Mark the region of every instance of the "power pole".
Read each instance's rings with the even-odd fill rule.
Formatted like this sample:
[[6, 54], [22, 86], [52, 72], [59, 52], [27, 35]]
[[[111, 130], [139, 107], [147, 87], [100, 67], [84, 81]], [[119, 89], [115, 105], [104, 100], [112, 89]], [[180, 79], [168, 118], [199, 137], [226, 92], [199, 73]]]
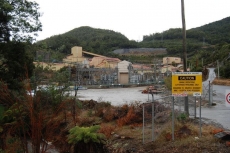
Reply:
[[[181, 0], [181, 4], [182, 18], [183, 35], [183, 64], [184, 72], [187, 72], [187, 58], [186, 43], [186, 30], [185, 17], [184, 4], [184, 0]], [[184, 108], [186, 113], [189, 114], [188, 101], [188, 96], [185, 97], [185, 101]]]
[[218, 80], [219, 78], [219, 61], [217, 59], [217, 63], [218, 75]]
[[184, 5], [184, 0], [181, 0], [182, 15], [182, 20], [183, 34], [183, 62], [184, 72], [188, 71], [187, 70], [187, 57], [186, 42], [186, 27], [185, 20]]

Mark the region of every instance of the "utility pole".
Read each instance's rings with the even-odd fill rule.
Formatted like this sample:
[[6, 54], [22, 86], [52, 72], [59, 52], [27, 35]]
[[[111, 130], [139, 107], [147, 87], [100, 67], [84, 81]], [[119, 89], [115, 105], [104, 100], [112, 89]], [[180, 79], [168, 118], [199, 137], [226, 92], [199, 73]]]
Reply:
[[167, 63], [166, 74], [168, 78], [168, 57], [166, 59], [167, 61]]
[[[184, 72], [187, 72], [187, 58], [186, 43], [186, 30], [185, 17], [184, 4], [184, 0], [181, 0], [181, 4], [182, 18], [183, 35], [183, 64]], [[187, 115], [188, 113], [189, 115], [188, 100], [188, 96], [185, 97], [185, 102], [184, 107], [185, 105], [184, 109]]]
[[156, 83], [157, 83], [156, 70], [156, 65], [155, 56], [154, 54], [153, 60], [153, 64], [154, 68], [153, 66], [154, 70], [154, 75]]
[[182, 20], [183, 34], [183, 62], [184, 72], [188, 71], [187, 70], [187, 58], [186, 43], [186, 27], [185, 20], [184, 5], [184, 0], [181, 0], [182, 15]]
[[219, 78], [219, 61], [217, 59], [217, 63], [218, 75], [218, 80]]
[[154, 75], [156, 83], [158, 82], [157, 79], [156, 72], [157, 74], [156, 69], [156, 62], [154, 62]]

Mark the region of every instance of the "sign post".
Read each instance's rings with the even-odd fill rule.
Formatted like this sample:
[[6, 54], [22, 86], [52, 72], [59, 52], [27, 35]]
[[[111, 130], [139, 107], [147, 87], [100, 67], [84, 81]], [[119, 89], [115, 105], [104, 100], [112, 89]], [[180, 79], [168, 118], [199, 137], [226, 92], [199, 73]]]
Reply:
[[225, 99], [225, 103], [226, 107], [230, 107], [230, 90], [226, 90]]
[[[195, 111], [196, 109], [196, 97], [200, 97], [200, 138], [202, 134], [201, 129], [201, 103], [202, 85], [202, 72], [173, 72], [172, 75], [172, 96], [175, 97], [182, 97], [190, 95], [193, 95], [195, 98]], [[230, 104], [230, 89], [229, 91], [229, 106]], [[195, 112], [195, 118], [196, 116], [196, 110]], [[174, 126], [174, 125], [175, 124], [171, 125]], [[174, 140], [174, 137], [173, 138]]]
[[201, 96], [202, 90], [202, 72], [173, 72], [172, 75], [172, 95], [175, 96], [185, 96], [190, 95], [197, 96]]

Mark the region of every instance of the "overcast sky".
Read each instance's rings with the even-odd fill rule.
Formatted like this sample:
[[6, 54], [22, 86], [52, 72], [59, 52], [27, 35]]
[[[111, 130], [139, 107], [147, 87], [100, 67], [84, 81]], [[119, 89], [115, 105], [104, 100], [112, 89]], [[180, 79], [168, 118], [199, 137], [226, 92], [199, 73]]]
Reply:
[[[40, 6], [40, 12], [44, 14], [40, 19], [43, 25], [43, 31], [39, 33], [37, 40], [42, 40], [51, 36], [61, 34], [82, 26], [88, 26], [95, 28], [106, 29], [121, 33], [131, 40], [141, 41], [144, 35], [149, 35], [158, 32], [162, 32], [171, 28], [182, 28], [181, 11], [181, 0], [35, 0]], [[186, 29], [189, 29], [201, 26], [230, 16], [230, 0], [184, 0], [185, 6]]]

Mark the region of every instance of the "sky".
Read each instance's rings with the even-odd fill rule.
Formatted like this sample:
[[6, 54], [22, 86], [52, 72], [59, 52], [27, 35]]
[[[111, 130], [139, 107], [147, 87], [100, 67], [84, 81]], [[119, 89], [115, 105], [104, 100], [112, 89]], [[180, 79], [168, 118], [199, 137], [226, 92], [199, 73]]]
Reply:
[[[39, 12], [42, 13], [41, 21], [43, 26], [43, 31], [38, 33], [37, 40], [42, 40], [52, 36], [62, 34], [79, 27], [84, 26], [88, 26], [95, 28], [110, 30], [124, 34], [129, 40], [142, 41], [143, 35], [148, 35], [159, 32], [160, 33], [171, 28], [182, 28], [181, 9], [181, 0], [33, 0], [38, 3], [40, 7]], [[230, 0], [184, 0], [186, 29], [188, 29], [199, 27], [206, 24], [217, 21], [230, 16]]]

